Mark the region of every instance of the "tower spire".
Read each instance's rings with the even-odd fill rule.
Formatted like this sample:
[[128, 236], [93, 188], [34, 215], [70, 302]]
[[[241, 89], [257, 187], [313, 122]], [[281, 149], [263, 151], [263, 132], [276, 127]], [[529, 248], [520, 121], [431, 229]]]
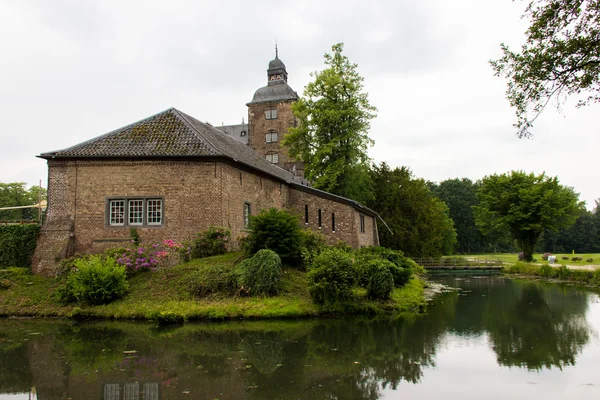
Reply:
[[277, 39], [275, 42], [275, 47], [276, 55], [275, 59], [278, 59], [278, 52]]

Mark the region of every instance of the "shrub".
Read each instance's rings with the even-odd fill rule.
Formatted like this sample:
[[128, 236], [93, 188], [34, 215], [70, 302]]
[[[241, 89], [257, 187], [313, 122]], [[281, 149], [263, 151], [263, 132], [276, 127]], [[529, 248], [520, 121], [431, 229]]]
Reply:
[[571, 270], [569, 270], [566, 266], [562, 265], [557, 269], [557, 271], [556, 276], [560, 279], [566, 280], [567, 279], [571, 276]]
[[100, 256], [90, 256], [88, 260], [80, 259], [75, 262], [76, 270], [68, 276], [66, 284], [61, 290], [63, 292], [60, 297], [64, 300], [74, 299], [92, 304], [105, 304], [117, 299], [125, 295], [128, 289], [128, 284], [126, 280], [126, 271], [124, 267], [117, 264], [113, 258], [106, 258], [104, 259]]
[[214, 265], [205, 267], [196, 271], [191, 274], [184, 277], [190, 294], [194, 296], [201, 297], [214, 293], [231, 294], [235, 293], [237, 290], [237, 278], [236, 273], [229, 268], [221, 265]]
[[302, 246], [301, 251], [302, 265], [307, 268], [313, 263], [315, 257], [319, 255], [323, 251], [327, 248], [326, 239], [325, 235], [318, 232], [313, 231], [309, 229], [301, 229], [301, 238]]
[[578, 261], [582, 261], [583, 259], [582, 257], [574, 256], [575, 257], [571, 257], [571, 261], [577, 262]]
[[550, 253], [544, 253], [541, 257], [542, 260], [547, 261], [549, 256], [553, 255]]
[[600, 285], [600, 269], [595, 269], [593, 273], [592, 283], [595, 285]]
[[554, 268], [547, 264], [543, 264], [539, 269], [539, 275], [543, 277], [552, 277], [555, 275], [555, 271]]
[[588, 258], [587, 257], [586, 262], [592, 262], [595, 260], [592, 258]]
[[356, 259], [355, 266], [358, 275], [359, 285], [366, 287], [369, 278], [368, 273], [365, 269], [365, 264], [375, 259], [390, 261], [391, 264], [387, 264], [393, 277], [395, 287], [403, 287], [410, 279], [413, 269], [418, 269], [417, 264], [412, 260], [404, 256], [402, 252], [389, 249], [382, 247], [367, 247], [356, 250], [354, 253]]
[[130, 228], [130, 234], [131, 240], [135, 247], [140, 246], [141, 240], [140, 236], [136, 228]]
[[279, 210], [274, 207], [268, 210], [264, 210], [258, 215], [250, 218], [250, 233], [248, 236], [250, 254], [253, 254], [262, 249], [270, 249], [277, 253], [283, 262], [298, 266], [301, 262], [302, 234], [297, 217], [284, 210]]
[[320, 255], [316, 257], [308, 273], [309, 289], [313, 301], [318, 304], [332, 304], [351, 297], [351, 289], [355, 281], [355, 274], [352, 265], [352, 260], [350, 255], [342, 250], [333, 248], [323, 251]]
[[0, 290], [4, 290], [8, 289], [12, 286], [12, 282], [8, 279], [1, 279], [0, 282]]
[[198, 233], [198, 236], [195, 240], [191, 250], [191, 258], [201, 258], [224, 254], [227, 252], [227, 244], [229, 243], [231, 234], [230, 230], [224, 227], [219, 227], [211, 226], [206, 231]]
[[375, 259], [366, 263], [363, 268], [364, 271], [368, 277], [368, 282], [366, 286], [367, 292], [367, 297], [374, 299], [388, 299], [394, 287], [394, 280], [391, 271], [399, 268], [390, 261], [382, 259]]
[[281, 270], [281, 260], [277, 253], [271, 250], [265, 249], [261, 249], [252, 257], [245, 260], [240, 264], [238, 272], [238, 284], [240, 288], [250, 295], [276, 295], [280, 288], [282, 271]]
[[112, 253], [118, 264], [124, 266], [127, 272], [130, 276], [138, 272], [153, 271], [162, 266], [169, 266], [172, 262], [173, 256], [180, 259], [183, 246], [169, 239], [160, 244], [156, 243], [149, 246], [144, 246], [122, 249], [122, 254], [117, 250]]
[[569, 257], [567, 256], [562, 256], [561, 259], [564, 260], [569, 260]]
[[38, 225], [30, 224], [12, 225], [0, 226], [0, 267], [17, 267], [30, 268], [32, 257], [36, 247], [37, 235], [40, 229]]

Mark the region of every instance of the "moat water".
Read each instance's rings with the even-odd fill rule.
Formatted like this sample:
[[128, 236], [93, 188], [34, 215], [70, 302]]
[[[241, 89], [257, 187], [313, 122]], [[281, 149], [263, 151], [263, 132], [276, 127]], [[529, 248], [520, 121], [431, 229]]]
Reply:
[[600, 399], [600, 339], [600, 297], [591, 291], [563, 285], [512, 280], [497, 276], [479, 276], [463, 275], [432, 278], [456, 289], [437, 295], [424, 316], [392, 319], [357, 318], [279, 321], [255, 321], [187, 324], [179, 327], [159, 328], [150, 323], [101, 322], [74, 322], [50, 320], [0, 320], [0, 399], [96, 399], [117, 400], [218, 399], [512, 399]]

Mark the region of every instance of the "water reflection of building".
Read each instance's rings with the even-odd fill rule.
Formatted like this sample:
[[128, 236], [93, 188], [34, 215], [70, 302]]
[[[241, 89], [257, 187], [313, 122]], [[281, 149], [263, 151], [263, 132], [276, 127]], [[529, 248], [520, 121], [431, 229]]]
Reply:
[[[122, 384], [118, 383], [108, 383], [103, 385], [103, 400], [159, 400], [159, 387], [158, 383], [145, 383], [141, 384], [136, 382], [134, 383], [126, 383]], [[142, 390], [140, 393], [140, 386], [142, 386]]]

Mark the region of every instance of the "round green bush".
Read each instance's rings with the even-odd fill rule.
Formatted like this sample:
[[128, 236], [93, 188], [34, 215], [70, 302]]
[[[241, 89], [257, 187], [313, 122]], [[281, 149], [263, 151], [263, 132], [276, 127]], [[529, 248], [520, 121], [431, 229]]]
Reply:
[[276, 295], [280, 289], [282, 272], [281, 269], [281, 260], [277, 253], [271, 250], [264, 249], [258, 251], [254, 256], [243, 261], [240, 265], [238, 272], [238, 283], [240, 290], [253, 295]]
[[262, 249], [269, 249], [275, 251], [279, 256], [283, 262], [293, 265], [297, 265], [301, 264], [302, 235], [300, 226], [297, 217], [284, 210], [279, 210], [275, 208], [264, 210], [257, 216], [251, 216], [250, 221], [250, 233], [248, 236], [248, 247], [251, 255]]
[[539, 269], [539, 275], [543, 277], [553, 277], [555, 274], [554, 268], [547, 264], [543, 264]]
[[308, 273], [309, 289], [313, 301], [318, 304], [332, 304], [341, 300], [345, 300], [351, 296], [351, 289], [355, 281], [355, 273], [353, 269], [351, 255], [340, 249], [333, 248], [324, 251], [316, 257], [311, 268]]
[[301, 243], [302, 241], [301, 253], [302, 263], [303, 267], [308, 268], [313, 264], [314, 258], [327, 248], [326, 236], [318, 232], [308, 229], [301, 229]]
[[395, 287], [401, 287], [407, 284], [414, 270], [418, 270], [417, 264], [409, 258], [405, 257], [402, 252], [381, 247], [365, 247], [355, 251], [355, 266], [358, 276], [359, 285], [363, 287], [367, 287], [369, 280], [369, 272], [365, 270], [367, 264], [374, 260], [385, 260], [391, 263], [387, 264], [393, 277]]
[[128, 290], [128, 286], [125, 267], [118, 265], [114, 259], [109, 257], [105, 258], [98, 256], [92, 256], [87, 259], [82, 259], [75, 261], [76, 270], [69, 275], [67, 279], [66, 286], [62, 289], [66, 292], [62, 295], [66, 298], [76, 299], [78, 301], [83, 301], [93, 305], [102, 304], [106, 304], [124, 296]]
[[201, 258], [224, 254], [227, 252], [227, 244], [229, 243], [231, 234], [229, 228], [210, 226], [207, 231], [200, 232], [195, 240], [191, 249], [191, 258]]
[[394, 287], [394, 280], [391, 271], [398, 268], [388, 260], [378, 259], [367, 262], [365, 268], [369, 277], [368, 283], [366, 287], [367, 291], [367, 297], [374, 299], [388, 299]]

